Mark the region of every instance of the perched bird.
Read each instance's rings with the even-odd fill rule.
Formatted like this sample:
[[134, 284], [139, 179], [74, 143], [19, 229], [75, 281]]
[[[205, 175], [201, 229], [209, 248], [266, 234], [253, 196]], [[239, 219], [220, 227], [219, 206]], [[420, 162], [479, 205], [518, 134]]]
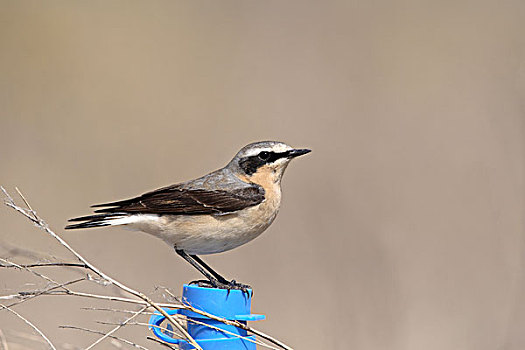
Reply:
[[66, 230], [110, 226], [123, 226], [130, 229], [146, 232], [161, 239], [174, 248], [176, 252], [204, 275], [209, 280], [200, 282], [219, 288], [246, 290], [249, 286], [225, 279], [197, 256], [227, 251], [251, 241], [268, 228], [275, 218], [279, 210], [281, 201], [281, 180], [285, 170], [292, 159], [310, 152], [308, 149], [295, 149], [284, 143], [272, 141], [264, 141], [250, 144], [242, 148], [230, 162], [223, 168], [196, 179], [162, 188], [146, 193], [135, 198], [91, 206], [102, 209], [94, 210], [97, 214], [70, 219], [69, 222], [79, 222], [66, 226]]

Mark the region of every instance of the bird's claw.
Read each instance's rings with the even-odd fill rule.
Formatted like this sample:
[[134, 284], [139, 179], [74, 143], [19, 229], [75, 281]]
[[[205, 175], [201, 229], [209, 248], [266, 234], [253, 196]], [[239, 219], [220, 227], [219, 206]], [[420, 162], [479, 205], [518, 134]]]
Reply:
[[253, 297], [253, 289], [248, 285], [236, 282], [235, 280], [222, 282], [217, 280], [209, 281], [211, 280], [197, 280], [189, 282], [191, 284], [195, 284], [199, 286], [199, 287], [212, 288], [226, 289], [229, 295], [229, 290], [240, 290], [244, 293], [248, 294], [251, 297]]
[[188, 283], [191, 285], [196, 285], [200, 287], [210, 288], [214, 288], [214, 284], [212, 284], [212, 282], [208, 280], [194, 280]]
[[[229, 289], [235, 289], [243, 291], [245, 293], [250, 294], [250, 296], [253, 296], [253, 290], [251, 286], [245, 284], [239, 283], [234, 280], [231, 280], [228, 284]], [[251, 294], [248, 292], [251, 291]]]

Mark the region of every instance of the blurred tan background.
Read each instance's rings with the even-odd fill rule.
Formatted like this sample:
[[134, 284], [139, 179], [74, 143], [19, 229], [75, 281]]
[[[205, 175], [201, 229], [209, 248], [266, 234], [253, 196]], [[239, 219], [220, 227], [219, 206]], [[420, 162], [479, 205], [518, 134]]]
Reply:
[[[12, 192], [17, 185], [51, 226], [60, 233], [68, 218], [89, 213], [90, 204], [126, 198], [165, 185], [197, 177], [225, 165], [240, 147], [252, 141], [271, 139], [313, 149], [311, 154], [292, 163], [284, 177], [282, 209], [275, 223], [260, 238], [234, 251], [207, 257], [208, 262], [226, 275], [254, 286], [253, 312], [265, 313], [268, 319], [255, 325], [298, 349], [443, 349], [525, 349], [525, 185], [525, 1], [16, 1], [0, 0], [0, 183]], [[100, 268], [133, 287], [149, 293], [158, 285], [180, 291], [180, 285], [199, 276], [161, 241], [141, 233], [102, 229], [63, 233], [63, 237]], [[21, 305], [17, 310], [39, 325], [56, 342], [87, 346], [96, 336], [56, 328], [62, 323], [109, 330], [92, 322], [110, 317], [78, 309], [93, 302], [48, 297]], [[53, 241], [6, 207], [0, 209], [2, 257], [13, 257], [12, 246], [68, 257]], [[1, 294], [33, 288], [26, 273], [0, 270]], [[7, 312], [0, 312], [0, 328], [15, 342], [16, 330], [30, 332], [25, 325]], [[135, 334], [148, 334], [144, 328], [134, 328]]]

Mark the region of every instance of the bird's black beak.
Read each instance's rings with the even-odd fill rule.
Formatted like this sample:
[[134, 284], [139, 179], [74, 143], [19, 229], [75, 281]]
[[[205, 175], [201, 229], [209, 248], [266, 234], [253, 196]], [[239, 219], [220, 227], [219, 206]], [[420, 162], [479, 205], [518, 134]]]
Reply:
[[288, 152], [288, 158], [293, 158], [304, 155], [311, 152], [311, 150], [309, 149], [294, 149]]

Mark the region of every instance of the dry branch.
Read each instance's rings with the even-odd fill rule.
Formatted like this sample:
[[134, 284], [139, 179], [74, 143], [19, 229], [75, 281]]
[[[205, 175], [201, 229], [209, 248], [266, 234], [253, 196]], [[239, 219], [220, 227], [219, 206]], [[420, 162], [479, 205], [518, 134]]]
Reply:
[[[87, 266], [83, 264], [75, 263], [67, 263], [58, 262], [54, 263], [42, 263], [24, 264], [14, 265], [13, 263], [5, 264], [0, 264], [0, 268], [24, 268], [45, 267], [70, 267], [87, 268]], [[0, 260], [5, 260], [3, 259], [0, 258]]]
[[44, 339], [51, 349], [56, 350], [57, 350], [55, 346], [52, 343], [45, 335], [42, 331], [27, 319], [15, 311], [8, 307], [2, 304], [0, 304], [0, 308], [7, 310], [15, 315], [23, 321], [32, 328]]
[[145, 306], [131, 316], [116, 327], [111, 330], [85, 349], [85, 350], [89, 350], [91, 349], [101, 342], [106, 338], [110, 336], [124, 326], [129, 322], [138, 316], [150, 306]]
[[[80, 309], [90, 311], [104, 311], [116, 313], [122, 313], [133, 314], [134, 312], [135, 311], [128, 310], [111, 308], [93, 307], [83, 307]], [[153, 315], [156, 313], [150, 312], [144, 312], [141, 314], [148, 315]]]
[[[59, 328], [68, 329], [78, 330], [86, 332], [91, 333], [102, 335], [105, 335], [105, 333], [100, 331], [93, 330], [81, 327], [74, 326], [62, 325], [63, 326], [59, 326]], [[142, 350], [150, 350], [140, 345], [126, 339], [119, 337], [114, 336], [109, 334], [109, 338], [115, 339], [122, 342]]]
[[44, 290], [39, 290], [23, 292], [19, 292], [18, 294], [0, 297], [0, 299], [9, 299], [18, 298], [22, 299], [17, 302], [8, 305], [8, 307], [12, 307], [16, 305], [20, 304], [38, 296], [43, 295], [49, 294], [51, 292], [56, 289], [63, 288], [65, 289], [66, 286], [74, 284], [85, 280], [85, 278], [78, 279], [67, 282], [53, 286]]
[[146, 339], [153, 341], [167, 348], [171, 349], [175, 349], [176, 350], [180, 348], [174, 346], [159, 339], [148, 336]]

